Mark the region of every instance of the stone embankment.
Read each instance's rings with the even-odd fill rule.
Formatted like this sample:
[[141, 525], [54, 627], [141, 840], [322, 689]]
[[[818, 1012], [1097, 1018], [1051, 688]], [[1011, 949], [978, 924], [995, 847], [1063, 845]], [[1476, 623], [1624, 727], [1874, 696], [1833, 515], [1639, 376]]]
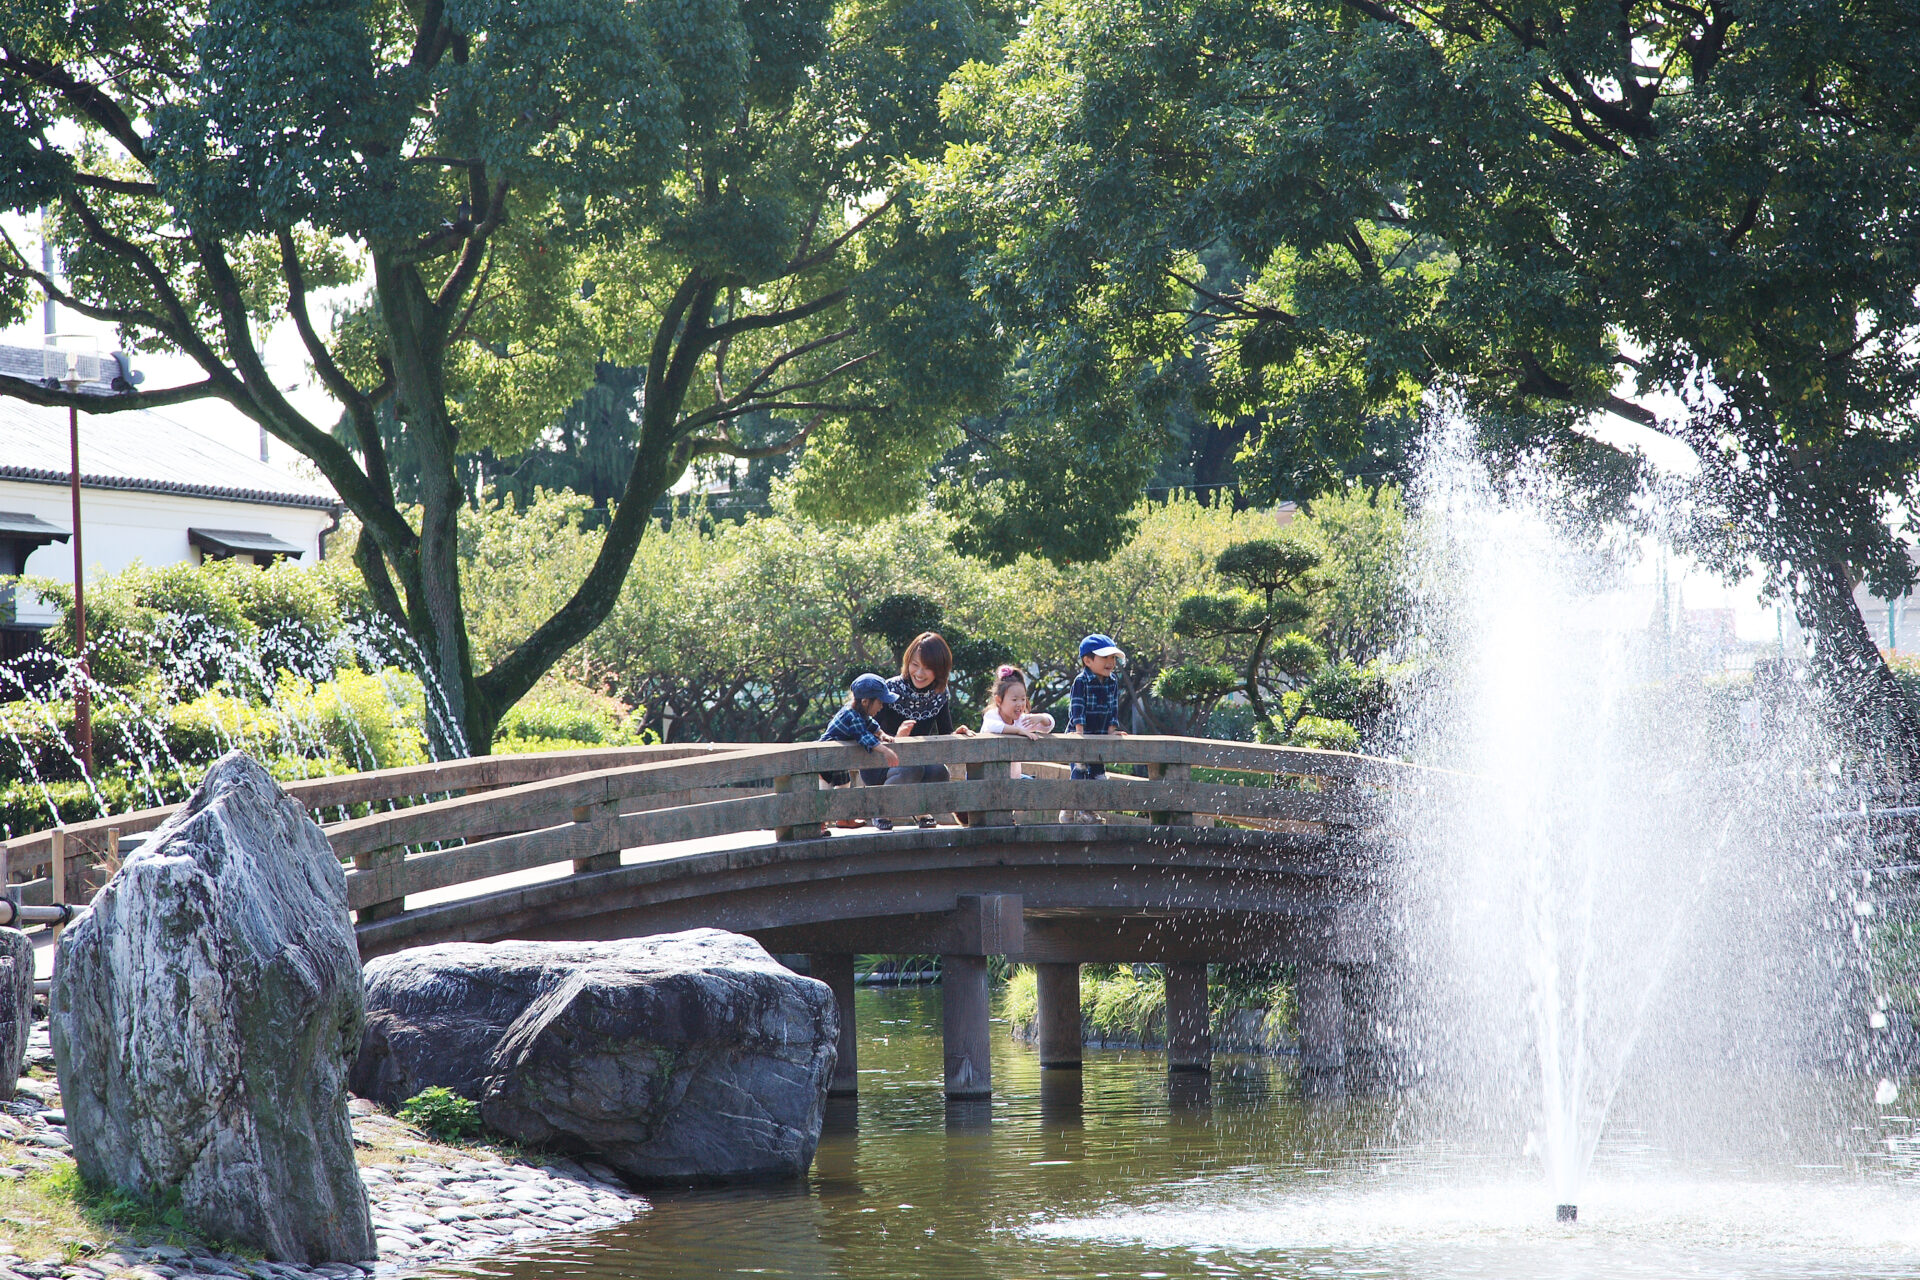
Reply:
[[[561, 1158], [531, 1164], [482, 1149], [445, 1147], [360, 1099], [351, 1104], [354, 1146], [371, 1204], [380, 1255], [377, 1264], [331, 1263], [309, 1268], [224, 1254], [196, 1246], [134, 1239], [99, 1240], [99, 1232], [65, 1236], [0, 1208], [0, 1280], [355, 1280], [367, 1276], [397, 1276], [433, 1264], [551, 1240], [562, 1235], [600, 1230], [630, 1219], [648, 1207], [610, 1169]], [[48, 1077], [53, 1064], [46, 1022], [34, 1026], [16, 1101], [0, 1104], [0, 1198], [73, 1164], [57, 1087]]]

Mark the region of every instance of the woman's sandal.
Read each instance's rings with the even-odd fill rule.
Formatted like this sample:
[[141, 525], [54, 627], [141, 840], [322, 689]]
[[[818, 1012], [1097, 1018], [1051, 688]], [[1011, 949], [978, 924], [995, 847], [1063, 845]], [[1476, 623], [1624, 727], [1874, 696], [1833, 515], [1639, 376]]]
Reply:
[[850, 818], [833, 821], [832, 825], [838, 828], [846, 828], [850, 829], [866, 827], [867, 823], [865, 819]]

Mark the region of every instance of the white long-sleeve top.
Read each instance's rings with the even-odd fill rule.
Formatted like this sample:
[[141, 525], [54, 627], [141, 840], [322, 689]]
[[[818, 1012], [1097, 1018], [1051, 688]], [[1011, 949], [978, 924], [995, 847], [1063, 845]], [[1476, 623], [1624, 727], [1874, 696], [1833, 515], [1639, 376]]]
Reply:
[[[990, 702], [983, 715], [981, 733], [986, 734], [1007, 734], [1017, 727], [1040, 733], [1049, 733], [1055, 724], [1050, 714], [1029, 712], [1021, 716], [1016, 725], [1009, 725], [1000, 714], [997, 706]], [[1010, 776], [1017, 779], [1023, 776], [1019, 762], [1012, 762], [1010, 766]]]

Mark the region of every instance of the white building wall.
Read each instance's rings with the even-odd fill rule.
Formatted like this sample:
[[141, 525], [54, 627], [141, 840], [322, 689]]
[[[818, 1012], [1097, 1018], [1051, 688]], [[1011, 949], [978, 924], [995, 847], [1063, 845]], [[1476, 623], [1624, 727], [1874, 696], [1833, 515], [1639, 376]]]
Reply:
[[[197, 560], [198, 554], [189, 541], [188, 528], [236, 530], [265, 533], [303, 549], [298, 564], [311, 565], [319, 561], [321, 535], [335, 522], [329, 510], [82, 485], [82, 548], [88, 575], [116, 572], [137, 563], [152, 567]], [[66, 530], [71, 528], [70, 489], [62, 485], [0, 479], [0, 511], [28, 513]], [[71, 542], [54, 542], [36, 550], [26, 561], [25, 573], [70, 583], [74, 574]], [[21, 591], [16, 614], [21, 625], [50, 625], [57, 615], [33, 593]]]

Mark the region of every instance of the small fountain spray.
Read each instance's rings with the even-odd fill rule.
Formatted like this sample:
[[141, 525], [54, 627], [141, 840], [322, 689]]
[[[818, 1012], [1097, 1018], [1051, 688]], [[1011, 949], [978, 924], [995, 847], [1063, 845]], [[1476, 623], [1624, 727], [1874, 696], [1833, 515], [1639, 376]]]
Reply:
[[[396, 724], [416, 720], [429, 739], [465, 751], [464, 729], [449, 713], [449, 700], [413, 639], [379, 620], [356, 620], [325, 636], [291, 622], [245, 639], [211, 628], [194, 616], [167, 613], [145, 630], [99, 632], [90, 645], [96, 654], [118, 651], [147, 676], [125, 687], [104, 680], [75, 661], [44, 652], [34, 659], [52, 673], [32, 678], [13, 665], [0, 664], [0, 681], [13, 712], [0, 718], [0, 775], [31, 784], [56, 825], [107, 814], [110, 810], [162, 805], [183, 799], [206, 764], [230, 749], [248, 750], [293, 777], [341, 768], [374, 769], [384, 763], [340, 682], [350, 669], [368, 674]], [[87, 770], [60, 720], [79, 686], [88, 692], [96, 730], [119, 734], [113, 767]], [[197, 703], [193, 732], [211, 740], [181, 756], [170, 737], [168, 708]], [[85, 784], [85, 801], [58, 801], [53, 784], [73, 778]], [[122, 775], [112, 787], [103, 789], [109, 771]]]

